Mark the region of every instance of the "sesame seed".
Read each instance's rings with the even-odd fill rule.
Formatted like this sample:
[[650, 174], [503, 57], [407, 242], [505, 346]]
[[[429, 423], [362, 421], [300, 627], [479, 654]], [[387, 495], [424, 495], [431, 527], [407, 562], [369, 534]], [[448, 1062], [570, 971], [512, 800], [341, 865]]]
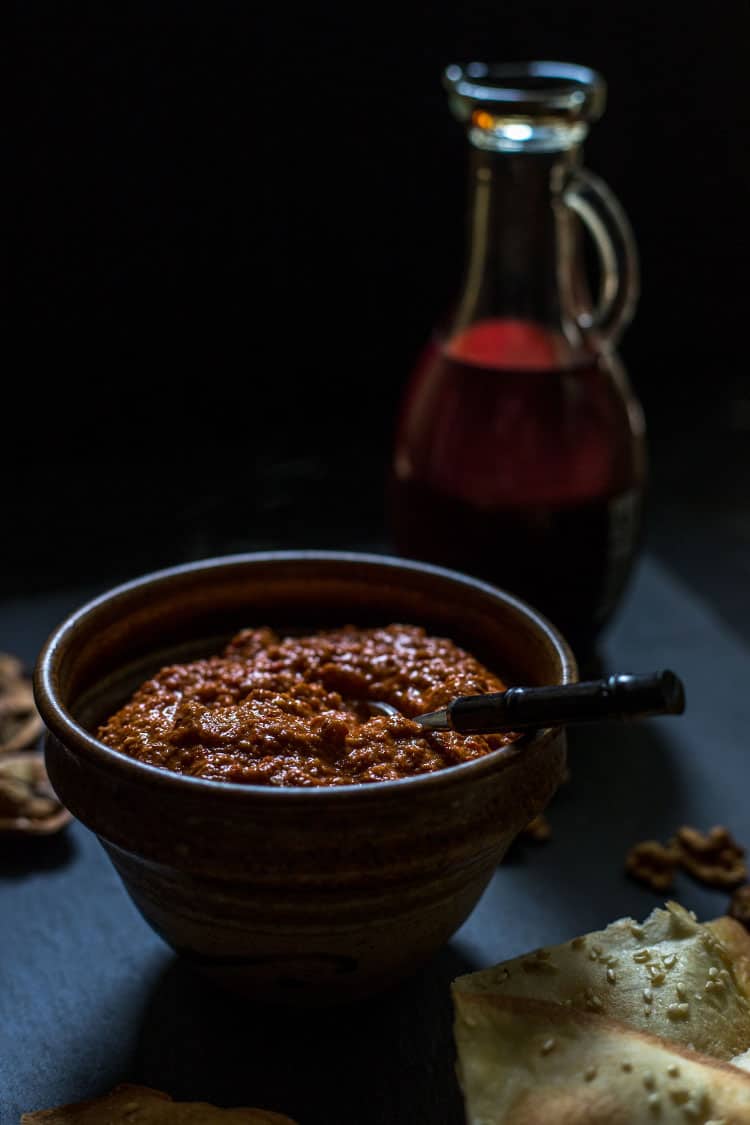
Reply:
[[596, 951], [595, 950], [591, 950], [588, 955], [590, 960], [595, 961], [598, 959], [598, 955]]
[[631, 924], [629, 928], [632, 936], [638, 939], [642, 939], [645, 935], [644, 929], [640, 926], [636, 924]]
[[647, 949], [642, 949], [635, 952], [632, 956], [634, 961], [638, 963], [644, 963], [649, 961], [651, 957], [651, 952]]
[[549, 1038], [542, 1044], [541, 1051], [541, 1055], [547, 1055], [554, 1049], [555, 1045], [555, 1038]]
[[670, 1064], [667, 1069], [667, 1073], [669, 1077], [674, 1078], [679, 1077], [680, 1072], [679, 1067], [675, 1064]]
[[623, 1062], [621, 1068], [623, 1072], [630, 1073], [633, 1069], [632, 1064], [628, 1062]]
[[704, 990], [706, 992], [722, 992], [725, 986], [721, 980], [716, 979], [714, 980], [710, 980], [706, 982]]
[[726, 983], [730, 983], [731, 979], [730, 973], [726, 969], [722, 969], [719, 973], [720, 979]]
[[665, 978], [665, 974], [652, 965], [648, 965], [648, 969], [652, 984], [657, 986], [662, 984]]
[[584, 1072], [584, 1077], [585, 1081], [592, 1081], [597, 1075], [597, 1068], [594, 1066], [588, 1066]]
[[614, 985], [616, 982], [616, 974], [612, 968], [608, 968], [606, 974], [607, 980], [609, 983]]
[[651, 1004], [653, 1001], [653, 991], [649, 988], [645, 988], [643, 991], [643, 999], [646, 1004]]
[[676, 993], [679, 999], [684, 1001], [688, 997], [685, 988], [680, 983], [676, 987]]
[[557, 972], [557, 968], [551, 961], [535, 956], [532, 958], [526, 958], [521, 962], [521, 966], [524, 972], [531, 974], [553, 974]]
[[653, 1073], [648, 1069], [643, 1076], [643, 1084], [646, 1089], [650, 1090], [655, 1088], [655, 1079]]
[[585, 942], [584, 937], [575, 937], [570, 943], [571, 948], [575, 950], [579, 950], [584, 946]]
[[674, 954], [669, 954], [663, 958], [663, 964], [667, 969], [671, 969], [676, 963], [677, 959]]
[[596, 952], [599, 956], [602, 952], [602, 947], [598, 945], [595, 945], [592, 947], [595, 953]]
[[708, 974], [709, 978], [716, 979], [719, 975], [719, 971], [715, 966], [709, 967]]
[[649, 1108], [655, 1110], [660, 1107], [660, 1097], [658, 1093], [651, 1093], [648, 1097], [647, 1101]]
[[686, 1003], [668, 1004], [666, 1015], [673, 1020], [685, 1020], [689, 1018], [689, 1005]]

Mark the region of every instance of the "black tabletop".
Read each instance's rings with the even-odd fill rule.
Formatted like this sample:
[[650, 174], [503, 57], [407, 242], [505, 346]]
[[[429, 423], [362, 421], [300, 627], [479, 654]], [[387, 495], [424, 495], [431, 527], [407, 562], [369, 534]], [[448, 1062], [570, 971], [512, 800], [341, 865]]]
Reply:
[[[21, 1112], [98, 1095], [119, 1082], [131, 1081], [166, 1090], [174, 1097], [230, 1105], [254, 1104], [287, 1112], [305, 1125], [393, 1125], [410, 1122], [457, 1125], [464, 1119], [454, 1069], [449, 983], [456, 975], [605, 924], [624, 913], [642, 918], [662, 899], [623, 874], [623, 858], [633, 842], [650, 837], [665, 839], [679, 824], [726, 824], [741, 840], [749, 837], [746, 692], [750, 677], [750, 646], [731, 622], [651, 554], [641, 562], [621, 613], [604, 641], [604, 665], [622, 671], [672, 667], [685, 681], [689, 706], [684, 717], [574, 729], [570, 733], [571, 776], [548, 810], [554, 834], [548, 844], [518, 843], [497, 871], [473, 915], [422, 974], [389, 994], [361, 1004], [320, 1012], [268, 1011], [216, 990], [180, 961], [141, 920], [95, 837], [77, 823], [56, 839], [3, 845], [0, 851], [0, 1035], [0, 1122], [15, 1125]], [[93, 591], [70, 589], [0, 604], [1, 646], [31, 661], [52, 626]], [[686, 880], [677, 882], [676, 897], [704, 919], [725, 911], [727, 897]]]

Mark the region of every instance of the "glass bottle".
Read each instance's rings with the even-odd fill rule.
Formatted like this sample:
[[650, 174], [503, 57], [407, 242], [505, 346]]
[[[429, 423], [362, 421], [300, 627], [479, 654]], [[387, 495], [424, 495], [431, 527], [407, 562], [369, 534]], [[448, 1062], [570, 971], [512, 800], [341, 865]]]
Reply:
[[[614, 347], [633, 314], [638, 294], [638, 260], [632, 234], [623, 211], [608, 188], [582, 166], [582, 141], [605, 107], [605, 83], [595, 71], [567, 63], [535, 62], [516, 64], [449, 66], [443, 75], [454, 114], [467, 125], [470, 154], [469, 246], [462, 288], [448, 318], [434, 333], [405, 388], [395, 442], [389, 497], [389, 515], [394, 546], [400, 553], [475, 574], [528, 600], [556, 624], [581, 656], [587, 653], [620, 599], [638, 549], [646, 462], [643, 415]], [[584, 259], [584, 231], [590, 235], [598, 256], [599, 297], [592, 302]]]

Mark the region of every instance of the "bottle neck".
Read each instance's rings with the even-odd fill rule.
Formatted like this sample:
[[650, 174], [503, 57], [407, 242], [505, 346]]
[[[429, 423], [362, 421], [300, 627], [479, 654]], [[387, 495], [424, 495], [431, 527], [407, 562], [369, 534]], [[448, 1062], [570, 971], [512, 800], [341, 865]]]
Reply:
[[457, 332], [480, 320], [505, 317], [533, 322], [558, 333], [574, 347], [581, 343], [575, 313], [575, 290], [579, 250], [576, 226], [569, 211], [560, 202], [560, 192], [571, 170], [581, 162], [581, 148], [578, 144], [563, 151], [511, 152], [486, 151], [472, 146], [470, 172], [469, 241], [465, 278], [451, 331]]

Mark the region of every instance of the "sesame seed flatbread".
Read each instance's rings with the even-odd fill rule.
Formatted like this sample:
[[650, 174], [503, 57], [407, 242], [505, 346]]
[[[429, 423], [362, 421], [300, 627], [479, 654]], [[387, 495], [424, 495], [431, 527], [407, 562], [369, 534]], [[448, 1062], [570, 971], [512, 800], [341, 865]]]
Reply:
[[458, 978], [453, 985], [458, 1072], [470, 1125], [638, 1125], [651, 1122], [708, 1125], [750, 1125], [750, 934], [728, 917], [704, 925], [675, 902], [640, 923], [620, 918], [604, 930]]
[[730, 1064], [711, 1059], [599, 1015], [541, 1001], [462, 991], [456, 993], [456, 1037], [460, 1059], [460, 1076], [466, 1102], [468, 1125], [610, 1125], [692, 1125], [750, 1125], [750, 1075]]
[[727, 1062], [750, 1047], [750, 934], [730, 918], [704, 925], [677, 903], [668, 903], [666, 909], [656, 909], [642, 925], [628, 918], [611, 923], [606, 929], [508, 961], [491, 968], [457, 978], [452, 988], [455, 992], [487, 992], [503, 996], [543, 1000], [608, 1017]]

